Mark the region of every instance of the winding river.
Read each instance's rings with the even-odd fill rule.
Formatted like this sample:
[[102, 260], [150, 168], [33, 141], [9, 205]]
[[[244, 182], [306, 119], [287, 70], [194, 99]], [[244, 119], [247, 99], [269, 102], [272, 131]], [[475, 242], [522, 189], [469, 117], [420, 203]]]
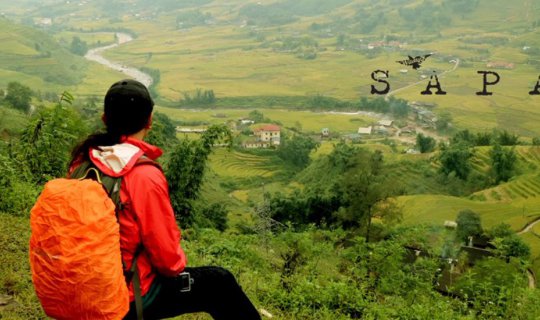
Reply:
[[103, 52], [119, 46], [123, 44], [127, 43], [133, 40], [133, 37], [128, 34], [122, 33], [116, 33], [117, 42], [113, 44], [101, 47], [96, 48], [89, 50], [85, 56], [86, 59], [99, 63], [113, 70], [121, 72], [125, 74], [129, 77], [139, 81], [148, 87], [153, 83], [153, 78], [148, 74], [138, 69], [124, 65], [123, 64], [111, 61], [103, 57]]

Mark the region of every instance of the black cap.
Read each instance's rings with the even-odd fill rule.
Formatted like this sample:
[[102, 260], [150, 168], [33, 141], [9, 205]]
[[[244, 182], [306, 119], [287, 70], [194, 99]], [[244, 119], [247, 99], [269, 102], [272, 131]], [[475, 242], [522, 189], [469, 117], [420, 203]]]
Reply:
[[153, 108], [154, 103], [150, 95], [148, 90], [141, 82], [131, 79], [124, 79], [113, 84], [109, 89], [106, 94], [105, 99], [105, 106], [109, 101], [109, 103], [126, 102], [131, 102], [135, 104], [149, 105]]
[[147, 88], [141, 82], [131, 79], [124, 79], [113, 84], [107, 92], [104, 101], [105, 123], [108, 131], [118, 134], [130, 134], [140, 131], [147, 123], [153, 109], [154, 103]]

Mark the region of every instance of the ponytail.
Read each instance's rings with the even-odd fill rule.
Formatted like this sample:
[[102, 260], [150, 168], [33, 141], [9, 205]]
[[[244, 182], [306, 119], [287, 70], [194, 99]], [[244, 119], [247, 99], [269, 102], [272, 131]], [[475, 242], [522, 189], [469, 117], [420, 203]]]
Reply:
[[121, 134], [117, 134], [108, 132], [98, 132], [89, 136], [82, 142], [77, 145], [72, 151], [71, 156], [70, 167], [77, 163], [81, 161], [90, 161], [89, 153], [91, 148], [97, 149], [101, 146], [111, 146], [119, 143], [121, 139]]

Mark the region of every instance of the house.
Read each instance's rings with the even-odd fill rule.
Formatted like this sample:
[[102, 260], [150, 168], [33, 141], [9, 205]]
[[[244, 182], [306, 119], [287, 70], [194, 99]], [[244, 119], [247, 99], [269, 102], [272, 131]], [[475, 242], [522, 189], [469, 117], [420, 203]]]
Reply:
[[457, 227], [457, 223], [455, 221], [451, 221], [447, 220], [444, 223], [444, 227], [448, 228], [449, 229], [456, 229]]
[[255, 122], [254, 120], [246, 119], [241, 119], [239, 120], [242, 125], [247, 125], [254, 124]]
[[486, 67], [490, 68], [501, 69], [506, 69], [510, 70], [515, 68], [515, 64], [502, 61], [493, 61], [487, 63]]
[[393, 123], [393, 120], [380, 120], [378, 123], [378, 125], [386, 127], [391, 127]]
[[416, 130], [414, 126], [407, 126], [403, 128], [402, 127], [400, 131], [400, 135], [407, 134], [415, 134], [416, 132]]
[[268, 142], [259, 141], [253, 140], [249, 140], [251, 141], [246, 141], [242, 143], [242, 146], [247, 149], [253, 149], [268, 148], [272, 145]]
[[360, 127], [357, 132], [358, 134], [363, 135], [371, 135], [372, 133], [372, 127], [370, 126], [368, 127]]
[[321, 136], [324, 137], [329, 137], [330, 135], [330, 133], [329, 128], [323, 128], [321, 131]]
[[197, 128], [188, 128], [176, 127], [176, 132], [183, 133], [196, 133], [201, 134], [207, 131], [205, 130], [207, 129]]
[[270, 142], [272, 146], [276, 146], [280, 145], [280, 130], [281, 130], [279, 126], [271, 124], [267, 125], [265, 125], [254, 130], [254, 134], [257, 138], [257, 141], [262, 142]]
[[41, 27], [48, 27], [52, 26], [53, 23], [52, 18], [36, 18], [34, 22], [35, 25]]

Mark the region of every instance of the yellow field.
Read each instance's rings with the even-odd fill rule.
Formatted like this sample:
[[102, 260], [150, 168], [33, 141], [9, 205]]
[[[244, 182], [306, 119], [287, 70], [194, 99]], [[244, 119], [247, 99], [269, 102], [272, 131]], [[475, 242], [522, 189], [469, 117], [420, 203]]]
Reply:
[[[331, 132], [350, 133], [357, 133], [358, 127], [365, 126], [377, 121], [366, 116], [341, 114], [328, 114], [304, 111], [293, 111], [278, 109], [266, 109], [262, 111], [265, 117], [281, 122], [284, 127], [294, 128], [297, 122], [300, 123], [304, 132], [320, 133], [323, 128], [329, 128]], [[236, 121], [241, 118], [246, 118], [253, 109], [222, 109], [202, 110], [182, 109], [166, 108], [157, 106], [156, 111], [166, 114], [174, 120], [191, 121], [205, 121], [211, 124], [227, 123], [229, 121]], [[219, 117], [215, 116], [219, 114]]]
[[433, 224], [442, 226], [445, 220], [455, 221], [459, 211], [466, 209], [470, 209], [481, 216], [483, 226], [488, 228], [503, 222], [511, 225], [512, 229], [517, 231], [521, 229], [528, 223], [540, 217], [540, 197], [516, 200], [509, 202], [483, 202], [448, 196], [431, 195], [399, 196], [398, 203], [403, 207], [404, 215], [404, 223], [408, 225], [422, 223]]

